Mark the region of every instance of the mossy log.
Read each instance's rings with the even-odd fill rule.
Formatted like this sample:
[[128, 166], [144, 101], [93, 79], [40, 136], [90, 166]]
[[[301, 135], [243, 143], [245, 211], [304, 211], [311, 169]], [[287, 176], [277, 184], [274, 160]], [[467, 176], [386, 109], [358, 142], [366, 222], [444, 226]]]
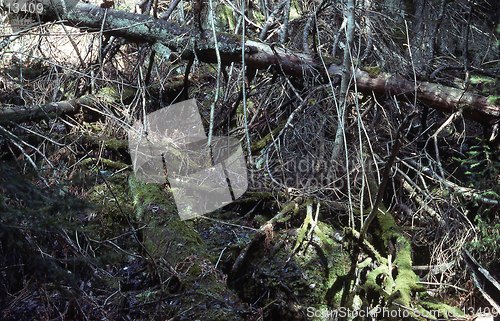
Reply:
[[100, 107], [103, 103], [107, 104], [118, 103], [125, 99], [132, 97], [136, 92], [128, 88], [119, 94], [115, 88], [107, 87], [101, 89], [98, 93], [86, 95], [76, 99], [48, 103], [44, 105], [20, 106], [0, 106], [0, 124], [19, 123], [28, 121], [32, 121], [64, 115], [71, 115], [82, 111], [86, 114], [100, 114]]
[[242, 299], [247, 302], [256, 302], [256, 305], [265, 307], [264, 312], [264, 319], [271, 318], [278, 320], [326, 320], [332, 306], [339, 307], [344, 281], [349, 269], [349, 254], [335, 236], [338, 232], [329, 225], [318, 221], [313, 223], [311, 212], [312, 204], [308, 203], [308, 214], [300, 228], [274, 231], [270, 222], [263, 226], [261, 233], [257, 233], [254, 238], [240, 254], [228, 276], [228, 284], [237, 291]]
[[[424, 287], [418, 284], [418, 277], [412, 269], [412, 251], [410, 241], [404, 236], [392, 217], [391, 213], [385, 211], [385, 213], [379, 211], [377, 218], [379, 229], [379, 237], [385, 246], [386, 258], [386, 262], [379, 262], [379, 267], [367, 274], [366, 287], [371, 287], [379, 290], [379, 292], [389, 303], [395, 301], [406, 307], [410, 306], [412, 293], [417, 292], [425, 291]], [[381, 287], [375, 281], [380, 275], [380, 273], [384, 273], [384, 283]]]
[[[439, 317], [464, 316], [459, 310], [429, 297], [424, 286], [419, 282], [419, 278], [413, 270], [412, 257], [412, 248], [410, 240], [403, 234], [401, 229], [396, 223], [390, 211], [382, 206], [376, 217], [376, 230], [372, 233], [373, 243], [379, 244], [374, 261], [368, 265], [358, 264], [357, 269], [360, 274], [366, 273], [366, 277], [363, 281], [361, 287], [362, 291], [356, 293], [353, 298], [361, 299], [363, 306], [369, 306], [369, 296], [373, 302], [374, 296], [379, 298], [382, 305], [377, 308], [393, 312], [386, 313], [397, 318], [383, 317], [382, 320], [433, 320]], [[371, 265], [371, 270], [366, 269]], [[432, 299], [432, 306], [430, 301]]]
[[91, 95], [83, 96], [77, 99], [72, 100], [49, 103], [45, 105], [27, 106], [2, 106], [0, 109], [0, 125], [7, 124], [11, 122], [15, 123], [19, 123], [27, 121], [42, 119], [64, 114], [74, 114], [80, 111], [81, 107], [87, 105], [92, 105], [95, 101]]
[[135, 210], [136, 221], [140, 224], [145, 226], [142, 230], [142, 243], [150, 258], [157, 265], [166, 264], [168, 267], [167, 271], [168, 281], [164, 281], [166, 289], [171, 294], [175, 295], [177, 304], [173, 308], [179, 317], [181, 314], [183, 319], [216, 320], [243, 320], [241, 303], [235, 294], [227, 288], [224, 275], [214, 267], [203, 241], [193, 227], [192, 221], [183, 221], [179, 218], [172, 195], [157, 184], [149, 184], [143, 183], [132, 177], [128, 180]]
[[[46, 7], [41, 18], [45, 21], [59, 21], [63, 18], [63, 23], [79, 28], [84, 28], [126, 38], [131, 41], [154, 44], [158, 42], [163, 44], [173, 51], [182, 51], [180, 54], [183, 59], [191, 60], [195, 56], [205, 62], [212, 63], [217, 62], [217, 51], [224, 64], [237, 63], [241, 62], [242, 42], [240, 37], [232, 34], [222, 33], [216, 34], [217, 46], [213, 35], [209, 32], [201, 33], [177, 24], [143, 15], [135, 14], [117, 10], [100, 8], [86, 3], [77, 3], [72, 10], [55, 12], [54, 7]], [[486, 97], [462, 90], [434, 83], [425, 82], [415, 83], [394, 75], [373, 76], [368, 72], [359, 69], [355, 73], [357, 86], [360, 91], [397, 95], [411, 95], [416, 94], [418, 99], [435, 108], [448, 113], [463, 109], [464, 116], [486, 124], [492, 124], [499, 121], [500, 115], [500, 107]], [[260, 42], [247, 40], [245, 44], [245, 58], [247, 66], [257, 69], [277, 68], [286, 74], [302, 77], [306, 74], [320, 73], [333, 75], [338, 74], [339, 66], [337, 61], [331, 57], [323, 57], [329, 67], [325, 68], [323, 62], [316, 59], [312, 56], [287, 50]]]

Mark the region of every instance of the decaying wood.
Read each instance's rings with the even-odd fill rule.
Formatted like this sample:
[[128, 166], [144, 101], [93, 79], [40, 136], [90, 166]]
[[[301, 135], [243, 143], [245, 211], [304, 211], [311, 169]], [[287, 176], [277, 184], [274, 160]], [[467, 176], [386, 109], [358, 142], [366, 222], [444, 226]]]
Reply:
[[[86, 95], [76, 99], [49, 103], [42, 105], [27, 105], [29, 106], [18, 105], [11, 106], [5, 105], [0, 105], [0, 125], [12, 123], [18, 123], [30, 121], [36, 121], [45, 118], [78, 113], [82, 107], [87, 107], [87, 109], [100, 114], [100, 102], [104, 101], [108, 102], [112, 101], [118, 103], [124, 100], [132, 98], [137, 92], [132, 88], [128, 88], [123, 92], [119, 93], [108, 87], [104, 89], [95, 94]], [[162, 88], [164, 94], [177, 92], [183, 89], [184, 85], [184, 78], [172, 77]], [[206, 74], [198, 76], [191, 76], [188, 81], [207, 81], [212, 75]], [[160, 91], [159, 86], [152, 86], [149, 91], [154, 95], [158, 96]]]
[[81, 98], [65, 101], [49, 103], [45, 105], [29, 106], [2, 106], [0, 109], [0, 124], [7, 124], [11, 122], [16, 123], [34, 120], [38, 120], [47, 117], [47, 118], [59, 115], [77, 113], [83, 105], [92, 105], [94, 101], [91, 96], [82, 96]]
[[[463, 90], [434, 83], [426, 82], [418, 82], [416, 88], [417, 96], [418, 100], [446, 113], [452, 113], [462, 109], [464, 116], [483, 123], [496, 123], [500, 118], [500, 107], [489, 102], [487, 97], [480, 96]], [[414, 83], [399, 76], [388, 76], [372, 77], [365, 71], [358, 70], [356, 73], [356, 80], [359, 90], [364, 91], [371, 90], [376, 93], [387, 93], [393, 95], [402, 95], [413, 96], [415, 91], [415, 87]]]
[[[180, 220], [176, 213], [172, 194], [164, 190], [157, 184], [147, 184], [130, 177], [129, 182], [130, 192], [134, 202], [136, 221], [146, 224], [147, 228], [142, 231], [141, 240], [141, 246], [147, 253], [158, 274], [159, 287], [175, 296], [176, 304], [170, 308], [177, 313], [186, 315], [191, 319], [199, 319], [203, 315], [203, 320], [244, 320], [241, 316], [242, 310], [238, 308], [239, 299], [226, 285], [222, 273], [213, 266], [205, 244], [190, 222]], [[169, 267], [161, 272], [155, 262], [161, 262]], [[187, 305], [190, 309], [184, 309]], [[192, 302], [197, 302], [194, 306]]]
[[425, 175], [433, 179], [437, 182], [443, 185], [444, 187], [449, 189], [462, 196], [467, 200], [472, 200], [486, 204], [496, 206], [499, 204], [498, 200], [490, 198], [484, 196], [481, 191], [474, 189], [475, 188], [464, 187], [452, 182], [451, 181], [440, 176], [430, 169], [425, 167], [420, 166], [419, 164], [409, 159], [402, 162], [412, 166], [410, 167]]
[[[104, 9], [85, 3], [79, 3], [69, 12], [59, 12], [59, 16], [63, 18], [63, 23], [82, 29], [93, 31], [102, 31], [107, 34], [123, 37], [131, 41], [151, 43], [160, 42], [174, 51], [178, 51], [183, 59], [191, 59], [196, 56], [200, 61], [212, 63], [216, 61], [216, 50], [215, 42], [210, 33], [201, 33], [174, 23], [156, 19], [150, 16], [136, 14], [110, 9]], [[483, 123], [495, 124], [500, 120], [500, 107], [488, 101], [486, 97], [480, 96], [466, 91], [429, 82], [419, 82], [415, 88], [414, 83], [397, 76], [379, 76], [373, 77], [361, 70], [354, 72], [358, 90], [383, 94], [411, 96], [416, 92], [418, 100], [444, 112], [454, 112], [462, 108], [464, 116]], [[306, 77], [313, 74], [320, 75], [326, 75], [329, 69], [334, 75], [336, 69], [332, 59], [325, 57], [320, 61], [308, 55], [287, 50], [259, 42], [249, 40], [245, 43], [246, 63], [249, 68], [264, 69], [273, 68], [288, 75]], [[240, 36], [218, 32], [217, 37], [218, 47], [223, 64], [241, 63], [241, 56], [242, 42]], [[42, 18], [47, 21], [59, 21], [58, 16], [54, 11], [46, 9]]]
[[500, 284], [489, 272], [489, 271], [483, 268], [470, 253], [470, 252], [464, 249], [463, 254], [464, 260], [472, 275], [475, 286], [478, 288], [483, 296], [491, 305], [497, 312], [500, 311], [500, 305], [497, 300], [500, 296]]

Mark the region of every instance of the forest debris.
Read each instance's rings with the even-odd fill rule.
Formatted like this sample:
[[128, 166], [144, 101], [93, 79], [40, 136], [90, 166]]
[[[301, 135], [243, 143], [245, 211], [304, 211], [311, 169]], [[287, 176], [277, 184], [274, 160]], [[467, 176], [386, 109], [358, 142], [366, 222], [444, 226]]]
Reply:
[[483, 268], [470, 253], [468, 250], [464, 249], [463, 254], [464, 260], [472, 275], [475, 286], [479, 289], [484, 298], [488, 301], [497, 312], [500, 313], [500, 303], [497, 301], [500, 296], [500, 285], [498, 281], [489, 273], [489, 271]]
[[[211, 63], [216, 61], [216, 51], [215, 42], [210, 34], [205, 35], [196, 44], [193, 39], [194, 31], [171, 22], [154, 19], [148, 16], [135, 14], [111, 9], [104, 9], [85, 3], [78, 3], [73, 9], [66, 13], [59, 13], [64, 19], [63, 23], [79, 28], [87, 28], [126, 38], [132, 41], [153, 43], [160, 42], [174, 51], [182, 50], [182, 59], [192, 59], [197, 51], [199, 60]], [[380, 94], [405, 95], [413, 95], [416, 87], [417, 99], [444, 112], [452, 113], [462, 108], [464, 116], [483, 123], [492, 125], [500, 120], [500, 106], [494, 104], [485, 97], [481, 96], [459, 89], [435, 83], [425, 82], [414, 83], [396, 75], [380, 75], [373, 77], [366, 71], [357, 68], [355, 75], [357, 87], [360, 91], [374, 92]], [[259, 69], [266, 69], [271, 66], [277, 67], [283, 72], [289, 75], [302, 76], [306, 73], [328, 73], [322, 62], [314, 60], [311, 56], [287, 50], [256, 41], [247, 40], [245, 45], [247, 66]], [[237, 63], [241, 62], [241, 37], [231, 34], [217, 33], [218, 50], [223, 64]], [[60, 21], [61, 17], [54, 14], [53, 10], [44, 10], [44, 18]], [[123, 29], [123, 25], [132, 26]]]

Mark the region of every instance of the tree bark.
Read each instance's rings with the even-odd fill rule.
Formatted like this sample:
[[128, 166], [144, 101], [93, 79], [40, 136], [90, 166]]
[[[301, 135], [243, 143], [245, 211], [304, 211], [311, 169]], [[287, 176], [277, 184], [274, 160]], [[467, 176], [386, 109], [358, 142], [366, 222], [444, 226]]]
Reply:
[[78, 112], [82, 105], [95, 105], [91, 96], [83, 96], [79, 98], [71, 100], [51, 103], [41, 106], [0, 106], [0, 125], [10, 123], [10, 122], [17, 123], [33, 120], [38, 120], [43, 118], [66, 114], [73, 114]]
[[[487, 97], [481, 96], [464, 90], [429, 82], [418, 82], [416, 90], [417, 100], [443, 112], [452, 113], [462, 108], [465, 117], [486, 124], [490, 124], [497, 123], [500, 119], [500, 106], [494, 104], [488, 101]], [[415, 84], [399, 76], [389, 75], [372, 77], [366, 72], [358, 69], [356, 73], [356, 80], [359, 91], [372, 91], [380, 94], [385, 93], [398, 96], [413, 96], [415, 92]]]
[[[183, 59], [191, 59], [195, 56], [203, 62], [212, 63], [216, 62], [216, 52], [214, 40], [210, 33], [199, 32], [167, 21], [155, 19], [150, 16], [130, 13], [111, 9], [104, 9], [85, 3], [78, 3], [71, 11], [56, 13], [52, 10], [46, 9], [42, 17], [45, 21], [56, 21], [59, 14], [63, 23], [75, 27], [91, 31], [102, 31], [107, 34], [123, 37], [131, 41], [151, 43], [160, 42], [174, 51], [178, 51]], [[288, 75], [303, 77], [314, 74], [337, 73], [339, 68], [330, 57], [322, 57], [328, 66], [308, 55], [294, 52], [259, 42], [248, 40], [245, 44], [245, 58], [247, 66], [256, 69], [266, 69], [271, 67]], [[487, 124], [497, 123], [500, 119], [500, 107], [488, 101], [487, 97], [480, 96], [466, 91], [433, 83], [421, 82], [417, 84], [417, 99], [432, 107], [448, 113], [463, 108], [463, 113], [465, 117]], [[358, 89], [363, 92], [385, 94], [410, 96], [414, 94], [414, 83], [397, 76], [380, 76], [372, 77], [366, 72], [359, 70], [354, 74]], [[241, 63], [241, 56], [242, 42], [240, 37], [232, 34], [218, 33], [217, 38], [220, 55], [223, 64]]]

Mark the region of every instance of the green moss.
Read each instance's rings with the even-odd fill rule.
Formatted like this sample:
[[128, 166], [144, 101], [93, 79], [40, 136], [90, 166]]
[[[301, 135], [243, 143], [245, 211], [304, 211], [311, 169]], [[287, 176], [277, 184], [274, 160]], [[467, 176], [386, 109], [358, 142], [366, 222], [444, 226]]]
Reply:
[[312, 212], [312, 205], [311, 205], [307, 207], [307, 211], [306, 216], [300, 228], [298, 229], [296, 243], [294, 248], [293, 251], [295, 251], [301, 246], [304, 241], [307, 232], [309, 231], [310, 225], [313, 221]]
[[395, 300], [405, 306], [410, 306], [411, 296], [414, 291], [421, 291], [425, 289], [417, 283], [419, 279], [412, 269], [411, 245], [407, 238], [402, 234], [400, 229], [395, 222], [393, 216], [386, 210], [384, 210], [377, 215], [377, 217], [380, 227], [381, 237], [387, 249], [391, 245], [396, 247], [394, 262], [395, 266], [397, 269], [397, 275], [394, 281], [394, 285], [389, 293], [391, 293], [390, 298]]
[[131, 202], [126, 183], [126, 175], [118, 175], [107, 179], [106, 183], [96, 185], [88, 192], [88, 199], [91, 205], [95, 206], [97, 219], [104, 225], [114, 225], [115, 222], [122, 222], [127, 220], [125, 216], [132, 211], [130, 200]]
[[319, 221], [315, 229], [315, 234], [319, 239], [319, 244], [324, 252], [328, 262], [329, 275], [326, 284], [327, 287], [331, 287], [338, 278], [346, 275], [350, 266], [350, 259], [346, 251], [344, 251], [341, 245], [331, 237], [335, 234], [335, 230], [329, 225]]
[[171, 194], [167, 193], [163, 190], [159, 184], [145, 183], [138, 181], [135, 177], [131, 176], [128, 181], [130, 189], [132, 192], [133, 199], [133, 203], [135, 210], [137, 220], [143, 220], [143, 214], [146, 208], [152, 204], [162, 206], [163, 210], [171, 214], [176, 213], [176, 208], [175, 203]]
[[[322, 222], [318, 222], [314, 228], [313, 241], [304, 249], [299, 251], [300, 255], [297, 263], [303, 268], [309, 284], [315, 286], [310, 291], [309, 299], [311, 304], [326, 303], [338, 307], [341, 301], [344, 278], [348, 273], [351, 261], [348, 254], [337, 241], [333, 240], [333, 236], [336, 231], [328, 224]], [[303, 244], [308, 244], [309, 237], [306, 237]], [[312, 222], [312, 214], [309, 221]]]
[[138, 181], [135, 177], [130, 177], [129, 182], [130, 189], [132, 193], [136, 220], [146, 225], [143, 232], [145, 248], [155, 257], [162, 257], [175, 261], [182, 257], [205, 252], [202, 240], [193, 228], [192, 222], [180, 220], [172, 194], [166, 191], [158, 184], [145, 183]]
[[120, 170], [128, 167], [128, 165], [122, 162], [110, 160], [111, 159], [101, 158], [94, 158], [90, 157], [85, 159], [81, 162], [81, 164], [89, 167], [89, 168], [96, 164], [100, 163], [107, 167], [107, 168]]
[[132, 98], [136, 95], [136, 90], [130, 87], [123, 87], [119, 89], [112, 87], [103, 87], [97, 92], [96, 97], [103, 100], [105, 102], [111, 103], [114, 102], [122, 102], [128, 100]]
[[215, 20], [220, 23], [220, 29], [232, 31], [235, 27], [235, 22], [234, 11], [229, 5], [221, 4], [217, 7], [218, 15], [218, 19]]
[[429, 297], [425, 300], [420, 301], [420, 304], [423, 309], [421, 310], [432, 311], [434, 312], [429, 314], [435, 317], [438, 315], [443, 318], [448, 319], [455, 317], [461, 317], [465, 316], [462, 310], [448, 305], [444, 303], [438, 302], [434, 299]]
[[500, 104], [500, 95], [491, 95], [487, 97], [487, 102], [490, 104]]
[[[388, 289], [392, 289], [394, 285], [394, 282], [390, 273], [387, 265], [381, 265], [371, 271], [367, 275], [365, 285], [365, 289], [372, 289], [380, 293], [385, 293]], [[378, 284], [377, 280], [381, 280], [381, 285]]]
[[470, 83], [473, 84], [481, 84], [496, 83], [496, 81], [494, 78], [480, 75], [472, 75], [470, 78]]
[[376, 77], [380, 75], [382, 71], [379, 66], [365, 66], [367, 67], [363, 67], [363, 70], [367, 72], [372, 77]]
[[273, 140], [279, 132], [284, 127], [285, 123], [286, 122], [283, 122], [278, 125], [269, 133], [265, 136], [259, 140], [252, 144], [251, 149], [253, 153], [255, 153], [261, 150], [265, 147]]
[[135, 296], [138, 301], [144, 303], [152, 302], [157, 296], [161, 296], [161, 293], [158, 291], [147, 290], [145, 291], [140, 292]]
[[[186, 221], [182, 221], [179, 219], [170, 219], [167, 225], [168, 230], [174, 231], [180, 234], [180, 238], [184, 241], [181, 246], [189, 246], [198, 249], [201, 244], [202, 244], [202, 240], [199, 235], [192, 227], [192, 222]], [[198, 252], [193, 252], [196, 253]]]
[[104, 147], [108, 149], [117, 150], [129, 148], [126, 140], [113, 138], [109, 137], [104, 138], [106, 139], [101, 140], [102, 144], [104, 144]]

